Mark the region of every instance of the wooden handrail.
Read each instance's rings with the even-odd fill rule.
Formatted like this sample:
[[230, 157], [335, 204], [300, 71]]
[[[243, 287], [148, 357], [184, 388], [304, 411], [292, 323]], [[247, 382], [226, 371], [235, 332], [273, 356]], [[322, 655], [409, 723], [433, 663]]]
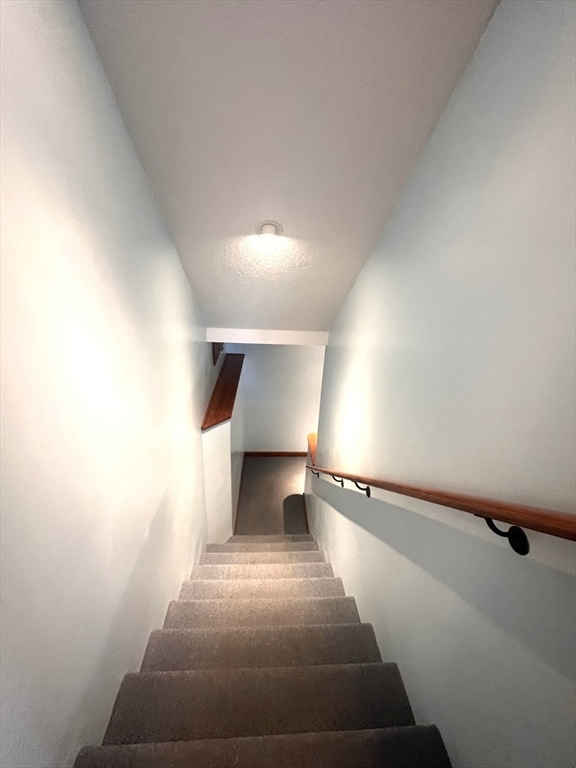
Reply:
[[203, 432], [231, 419], [240, 377], [244, 359], [244, 354], [227, 354], [224, 359], [201, 426]]
[[[307, 468], [322, 474], [407, 496], [459, 510], [487, 519], [492, 519], [566, 539], [576, 541], [576, 514], [557, 512], [552, 510], [515, 504], [484, 498], [426, 488], [362, 476], [315, 465], [315, 454], [316, 444], [314, 440], [314, 456], [312, 465], [307, 464]], [[310, 453], [312, 457], [311, 443], [309, 439]]]

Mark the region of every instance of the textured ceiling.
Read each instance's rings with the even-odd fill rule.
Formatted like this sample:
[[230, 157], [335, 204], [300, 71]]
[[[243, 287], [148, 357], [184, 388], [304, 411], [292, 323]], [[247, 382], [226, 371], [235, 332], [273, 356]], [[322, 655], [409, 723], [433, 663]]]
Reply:
[[[81, 0], [80, 4], [120, 108], [155, 193], [209, 327], [326, 331], [364, 262], [418, 154], [434, 126], [495, 5], [495, 0], [210, 0]], [[265, 218], [281, 222], [286, 238], [254, 237], [255, 225]]]

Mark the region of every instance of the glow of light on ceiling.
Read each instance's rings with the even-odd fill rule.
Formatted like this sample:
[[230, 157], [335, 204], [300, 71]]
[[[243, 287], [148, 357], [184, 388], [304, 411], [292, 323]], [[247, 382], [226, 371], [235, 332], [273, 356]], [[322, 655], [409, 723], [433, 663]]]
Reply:
[[303, 271], [311, 267], [312, 253], [304, 241], [293, 238], [271, 234], [262, 234], [230, 239], [227, 243], [225, 249], [225, 259], [228, 265], [241, 274], [253, 278], [272, 280], [290, 276], [290, 274]]

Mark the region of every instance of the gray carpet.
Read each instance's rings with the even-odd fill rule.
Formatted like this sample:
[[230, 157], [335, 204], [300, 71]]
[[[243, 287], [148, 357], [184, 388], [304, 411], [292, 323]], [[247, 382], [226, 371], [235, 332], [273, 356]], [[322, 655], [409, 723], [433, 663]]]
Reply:
[[295, 534], [307, 532], [303, 498], [306, 459], [302, 457], [248, 457], [244, 461], [236, 530], [236, 534]]
[[360, 768], [451, 768], [439, 731], [433, 726], [416, 726], [398, 666], [382, 662], [372, 625], [361, 623], [354, 598], [345, 596], [342, 584], [311, 535], [251, 535], [235, 535], [227, 543], [211, 545], [183, 585], [179, 599], [170, 604], [163, 629], [152, 632], [140, 671], [124, 676], [102, 745], [85, 747], [79, 754], [74, 768]]

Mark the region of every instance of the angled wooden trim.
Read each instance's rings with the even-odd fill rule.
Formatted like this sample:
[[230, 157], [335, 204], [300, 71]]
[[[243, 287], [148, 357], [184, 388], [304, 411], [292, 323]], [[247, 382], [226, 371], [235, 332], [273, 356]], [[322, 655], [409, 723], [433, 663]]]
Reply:
[[244, 360], [244, 354], [226, 354], [210, 399], [201, 428], [203, 432], [231, 419]]

